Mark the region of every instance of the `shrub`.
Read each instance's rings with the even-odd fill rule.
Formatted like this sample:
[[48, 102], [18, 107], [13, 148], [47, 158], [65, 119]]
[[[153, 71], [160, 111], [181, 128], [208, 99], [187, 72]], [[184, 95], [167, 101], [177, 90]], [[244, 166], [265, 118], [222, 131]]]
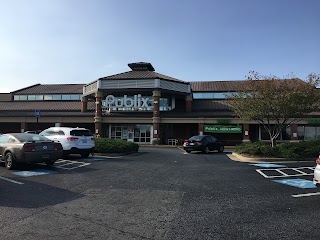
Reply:
[[276, 147], [278, 151], [278, 157], [280, 157], [288, 159], [302, 159], [301, 152], [303, 152], [302, 145], [297, 142], [291, 143], [289, 142], [287, 143], [278, 144]]
[[311, 140], [313, 141], [290, 142], [285, 143], [277, 144], [275, 148], [271, 148], [270, 144], [259, 142], [240, 144], [242, 145], [235, 146], [235, 151], [241, 154], [247, 154], [268, 157], [277, 157], [289, 159], [298, 159], [311, 158], [315, 158], [319, 155], [320, 145], [320, 140]]
[[124, 140], [116, 139], [100, 138], [96, 138], [95, 141], [95, 152], [100, 153], [124, 153], [126, 154], [138, 152], [139, 146], [138, 144], [132, 142], [128, 142]]
[[263, 156], [270, 157], [276, 157], [278, 154], [277, 148], [272, 148], [272, 146], [270, 145], [264, 144], [260, 146], [260, 151]]
[[260, 149], [265, 144], [261, 142], [255, 142], [253, 143], [244, 143], [240, 145], [235, 146], [235, 151], [241, 154], [259, 155], [263, 155]]

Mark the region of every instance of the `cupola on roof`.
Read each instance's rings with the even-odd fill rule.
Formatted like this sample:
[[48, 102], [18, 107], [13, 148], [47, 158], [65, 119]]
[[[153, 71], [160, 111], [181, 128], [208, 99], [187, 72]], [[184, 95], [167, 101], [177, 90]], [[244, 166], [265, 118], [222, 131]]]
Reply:
[[133, 71], [155, 71], [155, 70], [151, 63], [142, 62], [138, 62], [136, 63], [129, 63], [128, 65], [132, 70]]
[[99, 80], [134, 80], [149, 79], [147, 80], [156, 79], [161, 79], [170, 81], [183, 83], [188, 84], [190, 83], [188, 83], [175, 78], [170, 77], [163, 74], [157, 73], [151, 63], [143, 62], [138, 62], [134, 63], [129, 63], [128, 65], [131, 69], [131, 71], [126, 72], [113, 75], [105, 77], [99, 78]]

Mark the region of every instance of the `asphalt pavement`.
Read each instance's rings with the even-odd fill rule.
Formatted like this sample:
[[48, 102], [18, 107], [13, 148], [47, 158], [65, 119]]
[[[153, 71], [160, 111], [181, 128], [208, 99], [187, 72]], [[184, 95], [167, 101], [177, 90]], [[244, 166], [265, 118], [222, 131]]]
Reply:
[[165, 148], [141, 147], [138, 153], [132, 155], [103, 157], [96, 156], [85, 159], [72, 156], [59, 162], [52, 168], [40, 164], [20, 166], [17, 170], [10, 171], [0, 166], [0, 191], [2, 198], [0, 205], [0, 239], [162, 239], [320, 239], [318, 228], [320, 197], [318, 189], [309, 184], [312, 179], [313, 162], [290, 162], [279, 164], [261, 165], [257, 163], [238, 161], [232, 157], [230, 149], [226, 154], [213, 152], [208, 154], [194, 153], [188, 154], [178, 148]]

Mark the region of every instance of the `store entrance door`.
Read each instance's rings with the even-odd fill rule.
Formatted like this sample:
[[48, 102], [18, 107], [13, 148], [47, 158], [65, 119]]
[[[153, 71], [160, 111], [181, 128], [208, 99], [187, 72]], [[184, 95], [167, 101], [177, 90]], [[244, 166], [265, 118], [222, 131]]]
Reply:
[[127, 141], [130, 142], [134, 142], [134, 131], [128, 131], [128, 136]]

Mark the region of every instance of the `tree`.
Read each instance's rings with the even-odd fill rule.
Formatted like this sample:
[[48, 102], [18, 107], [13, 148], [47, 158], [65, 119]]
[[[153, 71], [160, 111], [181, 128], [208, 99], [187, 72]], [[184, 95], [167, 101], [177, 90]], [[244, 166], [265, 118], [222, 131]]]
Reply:
[[297, 78], [292, 78], [280, 79], [275, 76], [263, 76], [256, 72], [251, 71], [246, 81], [242, 83], [236, 93], [229, 95], [227, 99], [228, 104], [231, 108], [239, 117], [245, 121], [255, 121], [262, 125], [268, 133], [273, 147], [275, 146], [277, 137], [279, 136], [282, 130], [291, 124], [296, 123], [307, 115], [319, 110], [320, 90], [316, 88], [320, 81], [320, 75], [318, 75], [313, 73], [308, 75], [306, 82]]

